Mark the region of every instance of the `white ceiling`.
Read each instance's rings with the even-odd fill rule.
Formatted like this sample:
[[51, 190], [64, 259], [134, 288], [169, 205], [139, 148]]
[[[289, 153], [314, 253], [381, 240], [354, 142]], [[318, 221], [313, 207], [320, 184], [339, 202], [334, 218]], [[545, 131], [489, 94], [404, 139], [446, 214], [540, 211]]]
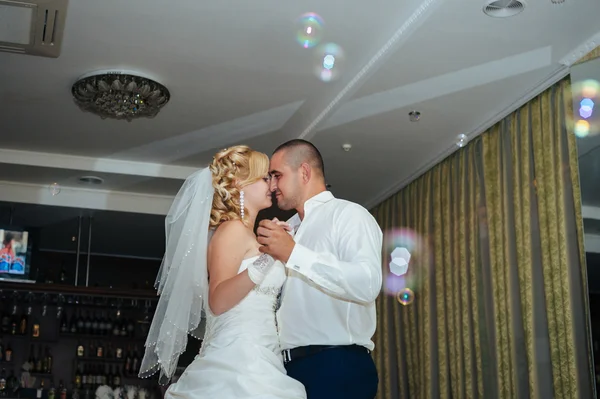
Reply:
[[[455, 138], [459, 133], [475, 136], [568, 72], [568, 65], [600, 42], [598, 0], [567, 0], [561, 5], [553, 5], [550, 0], [529, 1], [523, 13], [508, 19], [493, 19], [482, 13], [483, 3], [463, 0], [354, 1], [348, 0], [284, 2], [269, 0], [214, 2], [179, 1], [176, 5], [154, 0], [70, 1], [61, 53], [57, 59], [0, 53], [0, 200], [155, 214], [164, 214], [184, 177], [209, 162], [215, 150], [241, 142], [268, 153], [285, 140], [300, 137], [312, 140], [324, 154], [328, 182], [337, 196], [374, 206], [456, 149]], [[173, 98], [156, 118], [131, 121], [104, 120], [78, 109], [70, 97], [70, 87], [79, 76], [100, 69], [134, 70], [151, 76], [168, 87]], [[307, 12], [315, 12], [325, 20], [324, 41], [336, 42], [345, 52], [339, 80], [325, 84], [314, 76], [315, 53], [295, 43], [296, 17]], [[76, 181], [79, 176], [92, 174], [102, 177], [106, 184], [87, 188]], [[407, 113], [414, 108], [422, 113], [422, 121], [411, 124]], [[47, 187], [57, 181], [62, 191], [53, 197]], [[413, 13], [429, 3], [429, 7], [416, 18]], [[341, 150], [343, 143], [353, 144], [350, 153]]]

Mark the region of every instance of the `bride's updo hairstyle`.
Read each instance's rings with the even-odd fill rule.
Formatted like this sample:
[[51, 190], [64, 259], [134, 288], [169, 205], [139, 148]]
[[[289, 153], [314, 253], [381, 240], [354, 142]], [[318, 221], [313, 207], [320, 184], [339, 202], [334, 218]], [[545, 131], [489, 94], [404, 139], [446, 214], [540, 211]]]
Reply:
[[[215, 155], [209, 168], [212, 173], [212, 182], [215, 192], [213, 199], [210, 221], [210, 228], [215, 228], [225, 221], [236, 220], [241, 220], [240, 191], [246, 186], [256, 182], [268, 175], [269, 159], [266, 154], [256, 151], [244, 145], [239, 145], [222, 150]], [[246, 224], [246, 220], [241, 221]]]

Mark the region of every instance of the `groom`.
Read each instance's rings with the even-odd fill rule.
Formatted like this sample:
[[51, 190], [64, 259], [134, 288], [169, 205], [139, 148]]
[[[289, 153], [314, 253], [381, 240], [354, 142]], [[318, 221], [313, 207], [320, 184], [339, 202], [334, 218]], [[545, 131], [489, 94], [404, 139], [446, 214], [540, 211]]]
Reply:
[[370, 354], [375, 345], [371, 340], [376, 328], [375, 300], [381, 290], [382, 280], [381, 260], [382, 232], [373, 217], [360, 205], [336, 198], [326, 189], [323, 160], [317, 148], [307, 140], [291, 140], [278, 147], [271, 158], [271, 189], [275, 194], [278, 206], [282, 210], [296, 209], [297, 214], [288, 221], [294, 233], [294, 238], [273, 221], [262, 220], [257, 231], [261, 250], [286, 264], [288, 277], [283, 290], [281, 306], [277, 314], [277, 318], [284, 361], [288, 374], [304, 384], [309, 399], [329, 399], [342, 398], [371, 399], [376, 396], [378, 381], [377, 371]]

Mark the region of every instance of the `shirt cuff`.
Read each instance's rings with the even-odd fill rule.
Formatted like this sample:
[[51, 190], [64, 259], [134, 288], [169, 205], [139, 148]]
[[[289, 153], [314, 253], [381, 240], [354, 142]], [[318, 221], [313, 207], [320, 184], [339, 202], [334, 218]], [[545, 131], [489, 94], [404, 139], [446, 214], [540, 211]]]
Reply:
[[315, 252], [301, 245], [296, 243], [285, 266], [300, 273], [308, 277], [312, 268], [312, 266], [316, 263], [318, 256]]

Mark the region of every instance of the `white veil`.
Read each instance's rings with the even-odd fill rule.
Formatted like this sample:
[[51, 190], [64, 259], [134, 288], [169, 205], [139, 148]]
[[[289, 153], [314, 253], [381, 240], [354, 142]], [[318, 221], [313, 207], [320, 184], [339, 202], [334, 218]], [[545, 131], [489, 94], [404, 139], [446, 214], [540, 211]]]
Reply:
[[194, 334], [201, 321], [203, 305], [208, 293], [207, 251], [209, 236], [209, 223], [214, 191], [211, 171], [207, 167], [189, 176], [178, 193], [165, 219], [166, 239], [166, 251], [157, 278], [155, 286], [160, 296], [145, 345], [146, 349], [138, 377], [147, 378], [160, 371], [159, 383], [163, 384], [168, 382], [175, 372], [180, 354], [186, 350], [188, 333], [199, 339], [203, 338]]

